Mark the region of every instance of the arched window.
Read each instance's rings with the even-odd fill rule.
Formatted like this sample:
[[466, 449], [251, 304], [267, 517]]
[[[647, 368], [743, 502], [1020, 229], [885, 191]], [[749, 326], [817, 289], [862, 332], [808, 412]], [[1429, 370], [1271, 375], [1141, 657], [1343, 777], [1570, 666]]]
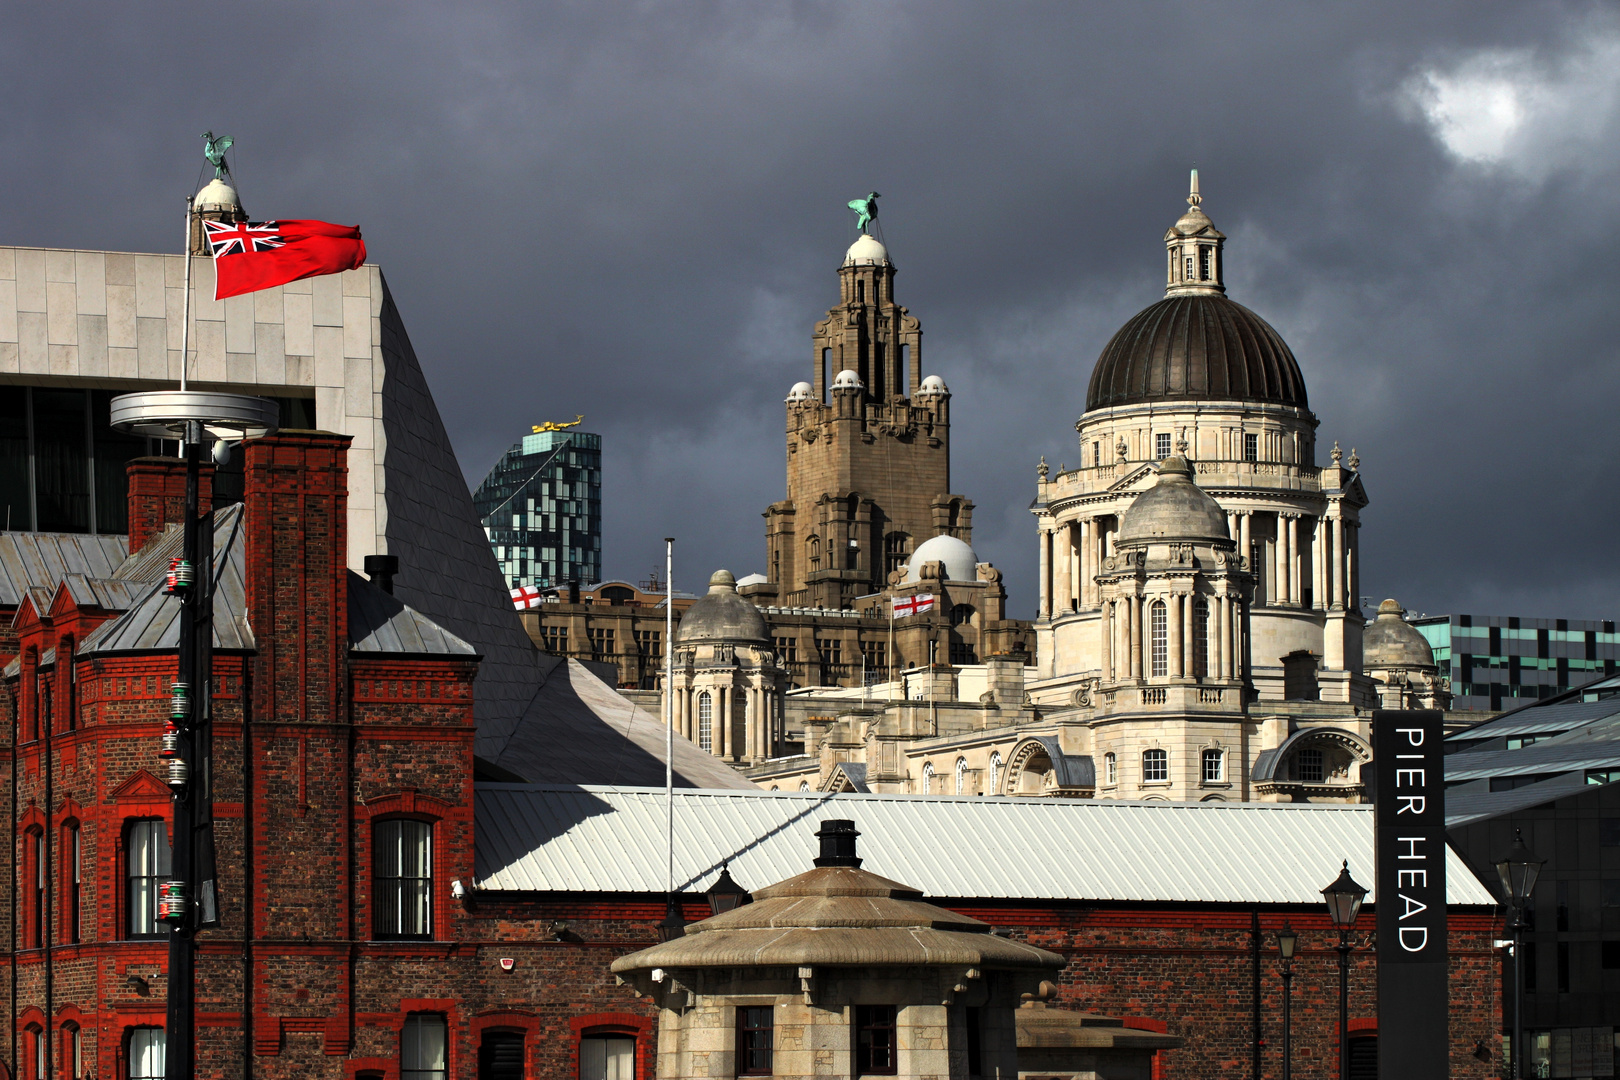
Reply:
[[1225, 781], [1223, 750], [1214, 748], [1202, 750], [1202, 778], [1205, 783], [1219, 783]]
[[1192, 621], [1192, 644], [1194, 676], [1198, 678], [1208, 677], [1213, 666], [1210, 662], [1209, 649], [1210, 635], [1209, 631], [1210, 609], [1207, 599], [1201, 595], [1194, 599]]
[[410, 819], [384, 819], [373, 824], [374, 846], [373, 881], [375, 896], [375, 917], [374, 934], [377, 939], [423, 939], [431, 937], [432, 875], [432, 824]]
[[1117, 783], [1117, 758], [1116, 754], [1112, 752], [1107, 752], [1104, 757], [1105, 781], [1106, 786], [1115, 786]]
[[447, 1061], [448, 1051], [447, 1024], [444, 1016], [436, 1013], [410, 1013], [401, 1031], [400, 1044], [401, 1080], [446, 1080], [448, 1073]]
[[43, 1030], [38, 1024], [29, 1024], [25, 1030], [28, 1044], [25, 1051], [33, 1063], [33, 1073], [29, 1080], [47, 1080], [48, 1076], [46, 1065], [46, 1038]]
[[965, 792], [965, 776], [967, 768], [967, 764], [964, 758], [959, 757], [956, 762], [955, 767], [955, 795], [963, 795]]
[[991, 753], [989, 761], [989, 773], [988, 794], [994, 795], [999, 794], [1002, 764], [1002, 758], [998, 751]]
[[1151, 662], [1151, 677], [1165, 677], [1168, 673], [1168, 642], [1167, 633], [1168, 627], [1167, 608], [1163, 601], [1155, 600], [1150, 608]]
[[810, 536], [807, 541], [807, 564], [810, 574], [819, 571], [821, 567], [821, 546], [819, 538], [815, 536]]
[[82, 838], [78, 822], [70, 821], [64, 826], [62, 838], [62, 855], [65, 861], [63, 869], [64, 896], [63, 927], [65, 940], [76, 945], [82, 941], [82, 891], [83, 869]]
[[128, 1063], [128, 1080], [163, 1080], [165, 1074], [166, 1032], [160, 1027], [136, 1027], [130, 1029], [127, 1038], [126, 1059]]
[[46, 842], [42, 829], [30, 829], [27, 834], [28, 857], [31, 864], [28, 875], [31, 886], [31, 910], [28, 915], [25, 948], [43, 948], [45, 944], [45, 928]]
[[698, 696], [698, 744], [701, 750], [712, 753], [713, 745], [713, 706], [711, 694], [707, 691], [701, 691]]
[[132, 938], [148, 938], [164, 936], [166, 928], [156, 920], [159, 885], [170, 874], [170, 845], [165, 821], [158, 819], [142, 819], [129, 822], [126, 832], [126, 881], [127, 937]]
[[68, 1080], [80, 1080], [85, 1077], [83, 1054], [82, 1034], [78, 1023], [68, 1022], [62, 1025], [60, 1047], [62, 1071]]
[[955, 604], [951, 610], [951, 626], [959, 626], [971, 623], [976, 613], [975, 607], [968, 604]]
[[1143, 782], [1162, 782], [1168, 780], [1168, 761], [1167, 752], [1162, 749], [1149, 749], [1143, 752]]
[[802, 792], [810, 791], [810, 786], [808, 780], [801, 780], [798, 790]]
[[932, 785], [935, 771], [931, 762], [926, 762], [922, 768], [921, 776], [922, 794], [932, 794]]
[[904, 567], [908, 556], [909, 536], [904, 533], [890, 533], [885, 538], [885, 573], [892, 573]]

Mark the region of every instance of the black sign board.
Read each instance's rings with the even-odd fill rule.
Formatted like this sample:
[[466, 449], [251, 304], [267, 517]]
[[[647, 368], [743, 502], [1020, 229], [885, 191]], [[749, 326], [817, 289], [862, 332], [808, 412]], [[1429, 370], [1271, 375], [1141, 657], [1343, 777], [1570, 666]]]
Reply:
[[1376, 910], [1378, 981], [1378, 1074], [1381, 1080], [1441, 1080], [1449, 1075], [1446, 880], [1443, 729], [1441, 712], [1380, 710], [1373, 713], [1376, 829]]

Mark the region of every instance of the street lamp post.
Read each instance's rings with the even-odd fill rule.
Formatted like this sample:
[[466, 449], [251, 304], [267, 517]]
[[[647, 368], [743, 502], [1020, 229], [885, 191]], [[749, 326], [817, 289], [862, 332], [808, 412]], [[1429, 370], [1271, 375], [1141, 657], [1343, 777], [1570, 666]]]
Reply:
[[1298, 934], [1286, 925], [1276, 933], [1277, 944], [1281, 958], [1280, 968], [1283, 985], [1283, 1049], [1282, 1080], [1291, 1080], [1291, 996], [1292, 964], [1297, 948]]
[[1338, 1035], [1339, 1073], [1340, 1080], [1349, 1080], [1349, 1060], [1347, 1039], [1348, 1001], [1348, 958], [1353, 947], [1349, 938], [1367, 890], [1361, 886], [1349, 875], [1346, 859], [1340, 873], [1335, 881], [1321, 891], [1329, 909], [1330, 917], [1339, 934], [1339, 1012]]
[[1524, 842], [1521, 831], [1516, 829], [1513, 843], [1495, 865], [1514, 915], [1510, 928], [1513, 933], [1514, 980], [1514, 1027], [1511, 1045], [1511, 1077], [1515, 1080], [1522, 1078], [1522, 1057], [1523, 1023], [1522, 1019], [1523, 971], [1521, 944], [1522, 932], [1530, 926], [1525, 918], [1525, 911], [1545, 860], [1537, 859]]

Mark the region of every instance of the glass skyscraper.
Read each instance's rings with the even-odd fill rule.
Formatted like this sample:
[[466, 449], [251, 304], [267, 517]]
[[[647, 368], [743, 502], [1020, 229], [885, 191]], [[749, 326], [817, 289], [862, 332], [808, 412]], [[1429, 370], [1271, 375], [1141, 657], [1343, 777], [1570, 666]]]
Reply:
[[1536, 699], [1550, 697], [1602, 675], [1615, 673], [1620, 656], [1620, 641], [1615, 622], [1466, 615], [1419, 618], [1413, 625], [1431, 644], [1440, 675], [1452, 679], [1453, 709], [1500, 710], [1514, 708]]
[[572, 429], [534, 432], [510, 448], [473, 493], [474, 506], [509, 586], [562, 586], [573, 580], [586, 585], [601, 579], [601, 440], [599, 435]]

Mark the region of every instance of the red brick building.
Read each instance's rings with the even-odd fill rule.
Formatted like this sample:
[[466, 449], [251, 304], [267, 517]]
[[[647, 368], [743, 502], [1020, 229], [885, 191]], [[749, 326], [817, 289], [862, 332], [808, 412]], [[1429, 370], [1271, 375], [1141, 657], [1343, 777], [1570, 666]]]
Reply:
[[[664, 910], [658, 791], [514, 784], [474, 758], [474, 649], [346, 567], [346, 435], [292, 430], [245, 445], [245, 501], [215, 513], [214, 810], [221, 925], [198, 934], [198, 1076], [391, 1080], [578, 1076], [606, 1045], [627, 1047], [639, 1080], [649, 1077], [653, 1009], [610, 976], [612, 958], [652, 942]], [[11, 799], [0, 802], [15, 835], [0, 889], [0, 933], [8, 933], [0, 988], [10, 1020], [0, 1051], [12, 1077], [113, 1079], [161, 1075], [167, 941], [153, 914], [156, 883], [168, 869], [170, 797], [157, 751], [175, 674], [177, 605], [160, 580], [179, 543], [179, 462], [148, 458], [131, 464], [130, 557], [110, 560], [105, 539], [11, 538], [32, 577], [12, 620], [16, 652], [5, 672], [11, 720], [0, 760]], [[1278, 984], [1269, 934], [1286, 918], [1307, 936], [1294, 991], [1297, 1062], [1331, 1061], [1334, 987], [1324, 916], [1308, 892], [1267, 890], [1263, 876], [1230, 873], [1226, 893], [1189, 894], [1164, 877], [1165, 851], [1103, 856], [1055, 800], [909, 799], [711, 791], [683, 794], [679, 882], [689, 919], [706, 912], [701, 895], [726, 859], [743, 885], [761, 886], [808, 861], [820, 817], [853, 817], [869, 834], [863, 849], [880, 873], [885, 858], [923, 858], [932, 871], [896, 873], [952, 906], [1070, 957], [1060, 1001], [1186, 1038], [1158, 1067], [1163, 1076], [1250, 1077], [1259, 989], [1262, 1076], [1278, 1074]], [[1469, 1055], [1500, 1028], [1492, 910], [1463, 905], [1453, 917], [1453, 1076], [1487, 1076], [1496, 1068]], [[1043, 887], [1033, 851], [1055, 866], [1118, 863], [1158, 889]], [[1252, 808], [1275, 846], [1290, 843], [1288, 826], [1320, 822], [1275, 806]], [[1357, 961], [1352, 1009], [1364, 1034], [1371, 1014], [1372, 965]], [[628, 749], [580, 779], [626, 783]], [[928, 829], [904, 831], [884, 819], [886, 804], [908, 805]], [[1251, 807], [1188, 808], [1199, 829]], [[1371, 822], [1356, 808], [1338, 808], [1347, 837]], [[1002, 853], [962, 841], [967, 829], [1001, 837]], [[981, 875], [973, 866], [1001, 856], [1004, 867]]]

